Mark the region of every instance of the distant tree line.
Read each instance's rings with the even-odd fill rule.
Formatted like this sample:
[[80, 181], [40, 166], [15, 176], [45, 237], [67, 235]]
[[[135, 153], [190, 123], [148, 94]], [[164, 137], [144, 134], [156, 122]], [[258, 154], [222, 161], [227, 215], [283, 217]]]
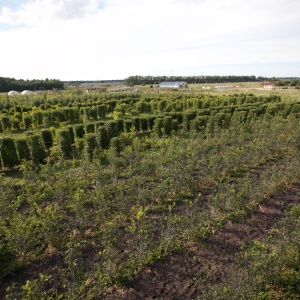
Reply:
[[97, 85], [114, 84], [123, 84], [123, 79], [117, 79], [115, 80], [82, 80], [68, 81], [64, 81], [65, 84], [73, 85], [76, 86], [85, 84], [88, 85]]
[[24, 79], [17, 80], [13, 78], [0, 77], [0, 92], [10, 92], [8, 91], [14, 90], [20, 92], [24, 90], [45, 90], [60, 89], [64, 89], [64, 85], [62, 81], [55, 79], [35, 80], [22, 80]]
[[300, 80], [296, 78], [293, 78], [289, 79], [281, 79], [275, 82], [275, 85], [278, 86], [284, 86], [299, 87], [300, 85]]
[[166, 81], [184, 81], [189, 84], [194, 83], [216, 83], [237, 82], [252, 82], [261, 81], [265, 79], [263, 77], [249, 76], [233, 76], [235, 75], [229, 76], [187, 76], [189, 77], [183, 76], [141, 76], [135, 75], [137, 76], [131, 76], [125, 79], [124, 82], [127, 86], [128, 85], [153, 84]]

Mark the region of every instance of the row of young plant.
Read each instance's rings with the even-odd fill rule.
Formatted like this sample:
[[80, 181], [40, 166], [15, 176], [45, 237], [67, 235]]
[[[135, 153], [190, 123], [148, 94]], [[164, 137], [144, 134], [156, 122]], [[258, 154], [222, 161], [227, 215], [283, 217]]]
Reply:
[[261, 103], [280, 102], [280, 97], [276, 95], [272, 95], [264, 97], [251, 94], [218, 95], [196, 94], [198, 95], [181, 94], [149, 94], [145, 93], [141, 94], [131, 93], [124, 93], [112, 94], [108, 93], [76, 95], [65, 92], [58, 95], [28, 96], [24, 97], [4, 98], [0, 96], [0, 113], [11, 115], [16, 112], [27, 112], [38, 108], [44, 111], [46, 110], [55, 109], [58, 107], [75, 107], [79, 108], [84, 107], [91, 107], [103, 104], [107, 104], [114, 108], [119, 104], [123, 104], [131, 106], [138, 102], [143, 102], [152, 104], [158, 101], [163, 109], [167, 106], [165, 102], [169, 103], [173, 102], [182, 103], [183, 107], [190, 108], [195, 107], [199, 108], [201, 107], [206, 108], [225, 105], [243, 105], [257, 102]]
[[[299, 177], [299, 142], [300, 131], [298, 119], [276, 117], [262, 119], [243, 124], [232, 124], [226, 130], [216, 126], [213, 131], [204, 133], [184, 132], [168, 137], [159, 138], [155, 135], [140, 137], [134, 132], [121, 135], [119, 139], [126, 141], [118, 152], [115, 146], [94, 155], [92, 160], [60, 160], [56, 163], [43, 165], [38, 169], [29, 162], [23, 164], [24, 178], [13, 186], [1, 181], [2, 198], [0, 211], [1, 237], [0, 242], [1, 252], [2, 278], [17, 271], [21, 267], [25, 268], [28, 263], [38, 262], [46, 256], [57, 255], [58, 263], [39, 277], [25, 283], [22, 287], [12, 286], [8, 293], [8, 300], [17, 296], [25, 299], [29, 295], [44, 295], [44, 299], [74, 298], [89, 299], [104, 297], [107, 288], [113, 285], [121, 286], [127, 283], [143, 268], [174, 251], [179, 251], [190, 241], [201, 242], [203, 238], [219, 227], [226, 221], [244, 217], [266, 196], [276, 192], [281, 186]], [[251, 170], [256, 170], [255, 176], [251, 176]]]
[[209, 115], [212, 108], [217, 111], [222, 110], [227, 107], [229, 111], [243, 107], [247, 110], [262, 106], [265, 110], [268, 103], [280, 103], [280, 97], [276, 96], [263, 97], [257, 98], [253, 96], [245, 96], [244, 98], [239, 96], [229, 97], [223, 97], [216, 96], [205, 99], [201, 95], [197, 97], [176, 97], [170, 95], [164, 99], [158, 98], [150, 100], [146, 98], [121, 99], [119, 102], [108, 101], [104, 102], [98, 101], [92, 104], [86, 103], [76, 103], [74, 107], [66, 106], [60, 103], [51, 108], [44, 105], [40, 108], [29, 106], [12, 106], [9, 111], [3, 109], [0, 115], [0, 132], [27, 130], [31, 128], [48, 128], [51, 126], [59, 127], [61, 123], [73, 124], [101, 120], [105, 118], [122, 119], [142, 114], [155, 115], [165, 113], [185, 112], [189, 110], [205, 110], [200, 114]]
[[[213, 131], [215, 127], [228, 128], [231, 123], [244, 123], [266, 114], [270, 116], [279, 115], [286, 117], [291, 114], [297, 117], [300, 112], [300, 107], [299, 103], [289, 104], [276, 103], [258, 107], [237, 107], [233, 106], [227, 109], [218, 108], [190, 110], [185, 113], [168, 113], [160, 115], [144, 115], [132, 117], [131, 119], [125, 119], [98, 121], [92, 122], [87, 120], [83, 124], [69, 125], [64, 127], [39, 130], [39, 124], [48, 122], [45, 127], [49, 127], [49, 119], [45, 120], [41, 112], [37, 112], [34, 119], [38, 130], [35, 133], [31, 131], [27, 131], [25, 137], [16, 137], [12, 136], [0, 138], [0, 165], [4, 168], [11, 168], [18, 165], [23, 159], [32, 160], [39, 163], [43, 162], [45, 158], [54, 153], [67, 157], [84, 153], [91, 157], [94, 151], [108, 148], [113, 137], [118, 137], [120, 133], [125, 132], [127, 133], [133, 130], [139, 132], [146, 132], [151, 131], [159, 136], [168, 135], [181, 129], [189, 131], [203, 132], [204, 131], [209, 132]], [[97, 114], [101, 112], [104, 119], [105, 115], [105, 105], [100, 105], [95, 111], [95, 121]], [[71, 114], [72, 108], [65, 108], [69, 115], [76, 116], [76, 120], [79, 120], [79, 115]], [[114, 139], [114, 143], [118, 143], [117, 147], [120, 148], [123, 142], [118, 141]], [[3, 122], [9, 117], [2, 117], [2, 126], [7, 123]], [[32, 123], [30, 119], [25, 127], [30, 127]], [[57, 151], [49, 151], [55, 145]], [[57, 116], [58, 111], [54, 111]], [[9, 120], [6, 125], [9, 126]], [[75, 118], [71, 123], [74, 123]]]
[[234, 300], [245, 299], [253, 300], [260, 299], [298, 299], [300, 294], [300, 272], [299, 268], [300, 252], [300, 247], [299, 243], [300, 235], [300, 206], [291, 206], [287, 216], [278, 224], [273, 229], [267, 238], [265, 242], [255, 241], [248, 243], [238, 258], [239, 264], [239, 279], [235, 276], [231, 276], [227, 283], [221, 285], [221, 286], [208, 289], [207, 293], [197, 299], [206, 300], [217, 299], [221, 300], [234, 299]]

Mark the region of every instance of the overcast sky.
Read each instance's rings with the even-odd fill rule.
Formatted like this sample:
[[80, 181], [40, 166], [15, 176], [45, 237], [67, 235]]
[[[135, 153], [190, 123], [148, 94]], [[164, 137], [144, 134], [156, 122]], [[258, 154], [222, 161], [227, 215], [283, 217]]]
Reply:
[[191, 76], [196, 75], [251, 75], [267, 77], [300, 76], [300, 0], [143, 0], [0, 0], [0, 77], [13, 77], [17, 79], [40, 79], [81, 80], [122, 79], [132, 75], [152, 76], [167, 75]]

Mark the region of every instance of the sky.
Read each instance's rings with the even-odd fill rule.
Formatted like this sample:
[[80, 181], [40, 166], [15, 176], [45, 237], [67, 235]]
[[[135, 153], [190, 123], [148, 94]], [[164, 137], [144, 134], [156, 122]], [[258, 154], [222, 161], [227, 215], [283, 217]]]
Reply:
[[99, 80], [122, 79], [135, 75], [154, 76], [252, 75], [266, 77], [300, 77], [300, 0], [147, 0], [0, 0], [0, 77], [9, 77], [17, 79], [59, 79], [64, 81], [73, 80]]

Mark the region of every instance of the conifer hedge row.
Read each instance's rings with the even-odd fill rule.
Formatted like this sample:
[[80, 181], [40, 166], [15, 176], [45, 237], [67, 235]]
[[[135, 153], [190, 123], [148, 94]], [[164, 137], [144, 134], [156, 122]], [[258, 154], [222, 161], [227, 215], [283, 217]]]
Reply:
[[[156, 97], [119, 95], [119, 100], [111, 99], [103, 103], [104, 99], [89, 100], [84, 98], [71, 101], [64, 99], [58, 100], [52, 105], [48, 105], [44, 100], [38, 101], [38, 106], [27, 107], [18, 105], [13, 106], [9, 105], [9, 109], [4, 108], [0, 113], [0, 133], [8, 129], [15, 130], [23, 129], [27, 130], [32, 127], [42, 128], [40, 127], [48, 128], [52, 126], [60, 127], [60, 123], [65, 122], [69, 124], [82, 123], [83, 120], [92, 122], [106, 118], [108, 114], [114, 111], [120, 111], [124, 114], [132, 114], [135, 112], [138, 114], [152, 114], [154, 115], [164, 113], [179, 112], [183, 113], [187, 110], [217, 109], [218, 110], [228, 107], [229, 110], [236, 107], [247, 106], [259, 106], [264, 105], [268, 106], [271, 113], [275, 113], [284, 106], [284, 109], [289, 110], [294, 109], [299, 113], [299, 104], [282, 104], [280, 97], [275, 95], [264, 97], [257, 97], [252, 94], [248, 95], [240, 94], [242, 95], [220, 96], [209, 96], [199, 95], [195, 96], [187, 95], [160, 95]], [[280, 106], [269, 107], [268, 104], [281, 104]], [[140, 124], [136, 124], [137, 129]]]
[[[266, 114], [271, 116], [280, 115], [286, 117], [291, 114], [299, 117], [300, 111], [300, 103], [283, 104], [279, 96], [261, 97], [256, 97], [252, 95], [239, 95], [222, 99], [215, 97], [204, 98], [200, 97], [189, 97], [182, 95], [178, 95], [168, 102], [166, 96], [155, 98], [135, 99], [136, 103], [133, 106], [133, 110], [139, 111], [140, 115], [131, 117], [126, 115], [116, 120], [104, 119], [113, 109], [118, 108], [119, 103], [99, 104], [95, 106], [79, 105], [75, 107], [65, 107], [50, 111], [34, 109], [29, 112], [16, 105], [14, 115], [1, 115], [0, 120], [0, 133], [18, 127], [19, 122], [22, 122], [22, 128], [29, 130], [33, 127], [42, 128], [36, 133], [28, 131], [27, 138], [2, 137], [0, 141], [0, 162], [2, 168], [11, 168], [17, 165], [23, 160], [32, 160], [37, 163], [43, 163], [53, 145], [62, 156], [68, 158], [75, 154], [81, 153], [90, 159], [97, 149], [108, 149], [116, 140], [122, 132], [128, 133], [132, 131], [141, 132], [150, 131], [159, 136], [169, 135], [174, 131], [182, 130], [201, 132], [199, 131], [213, 132], [215, 128], [227, 128], [233, 123], [241, 124]], [[127, 99], [123, 104], [123, 108], [133, 103]], [[152, 110], [157, 110], [155, 115], [149, 114]], [[51, 126], [57, 124], [57, 128]]]

